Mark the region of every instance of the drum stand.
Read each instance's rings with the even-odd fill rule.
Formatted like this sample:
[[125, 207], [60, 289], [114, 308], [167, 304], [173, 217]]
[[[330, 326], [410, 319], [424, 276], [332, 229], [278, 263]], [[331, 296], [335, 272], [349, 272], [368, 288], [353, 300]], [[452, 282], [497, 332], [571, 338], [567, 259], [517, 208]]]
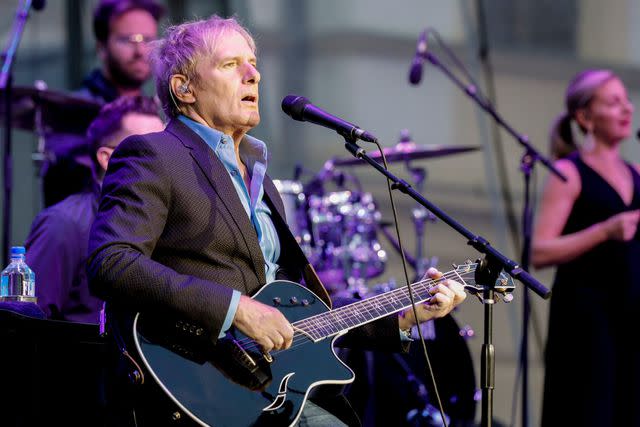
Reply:
[[[413, 268], [415, 273], [414, 282], [418, 281], [426, 272], [429, 268], [437, 265], [438, 258], [435, 256], [430, 257], [425, 257], [424, 245], [425, 225], [427, 221], [433, 223], [437, 221], [436, 216], [419, 204], [416, 208], [412, 209], [412, 217], [416, 240], [415, 256], [405, 253], [405, 257], [409, 265]], [[410, 171], [413, 182], [418, 192], [422, 193], [427, 173], [426, 168], [415, 168], [410, 166], [409, 162], [406, 162], [406, 168]], [[380, 225], [381, 231], [396, 251], [400, 253], [400, 247], [396, 238], [386, 228], [387, 224]]]
[[[420, 205], [419, 205], [412, 210], [412, 216], [416, 238], [415, 261], [415, 271], [414, 282], [417, 282], [426, 272], [429, 268], [437, 265], [437, 257], [428, 258], [423, 255], [425, 224], [428, 221], [432, 223], [436, 221], [436, 216]], [[423, 192], [424, 185], [427, 175], [427, 170], [423, 167], [412, 167], [408, 161], [404, 164], [411, 174], [412, 179], [415, 187], [419, 193]], [[403, 132], [403, 138], [405, 138], [404, 130]]]

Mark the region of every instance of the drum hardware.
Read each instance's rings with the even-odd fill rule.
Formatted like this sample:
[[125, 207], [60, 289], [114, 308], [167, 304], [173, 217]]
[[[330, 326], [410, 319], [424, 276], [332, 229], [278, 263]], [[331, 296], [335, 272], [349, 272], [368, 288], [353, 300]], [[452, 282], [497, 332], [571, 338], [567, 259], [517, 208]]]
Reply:
[[[410, 141], [405, 142], [401, 141], [393, 147], [387, 147], [383, 149], [386, 159], [388, 163], [422, 159], [427, 159], [457, 154], [478, 150], [480, 147], [475, 146], [453, 145], [438, 144], [420, 145]], [[350, 157], [348, 158], [335, 158], [330, 161], [333, 166], [359, 166], [367, 164], [358, 158]], [[379, 152], [366, 153], [376, 161], [381, 162], [382, 158]]]
[[[83, 142], [86, 130], [91, 122], [99, 114], [101, 103], [51, 90], [43, 80], [36, 80], [33, 86], [20, 86], [12, 88], [11, 118], [10, 123], [11, 128], [33, 132], [37, 138], [37, 144], [35, 152], [31, 156], [37, 170], [41, 175], [48, 166], [56, 162], [57, 157], [54, 151], [57, 146], [64, 144], [67, 138], [74, 138]], [[4, 92], [0, 91], [0, 120], [4, 123], [5, 119], [4, 102]]]
[[[407, 384], [413, 395], [417, 397], [421, 403], [420, 408], [414, 408], [408, 411], [406, 417], [406, 421], [409, 426], [420, 427], [436, 427], [449, 426], [451, 419], [447, 414], [444, 414], [444, 421], [440, 411], [431, 404], [427, 387], [413, 371], [407, 362], [398, 354], [393, 354], [393, 358], [401, 368], [405, 375], [407, 380]], [[431, 321], [426, 323], [432, 324]]]
[[[346, 396], [354, 406], [360, 418], [375, 425], [388, 425], [428, 427], [443, 426], [441, 413], [434, 405], [434, 390], [426, 371], [421, 346], [413, 344], [405, 354], [338, 349], [339, 356], [356, 372], [356, 382], [346, 389]], [[454, 427], [472, 426], [477, 406], [477, 391], [473, 363], [466, 339], [459, 334], [460, 328], [451, 315], [424, 323], [423, 327], [430, 328], [431, 332], [423, 334], [429, 345], [429, 354], [432, 366], [437, 373], [439, 393], [443, 404], [447, 425]]]
[[[71, 134], [83, 136], [88, 126], [100, 111], [101, 105], [94, 101], [66, 94], [48, 89], [44, 81], [39, 80], [35, 82], [34, 86], [18, 86], [12, 88], [12, 109], [11, 127], [41, 134], [47, 136], [54, 133]], [[4, 123], [4, 101], [0, 105], [0, 117]], [[4, 92], [0, 90], [0, 98], [4, 99]]]
[[[50, 160], [45, 152], [45, 145], [46, 141], [44, 124], [42, 114], [42, 108], [40, 104], [34, 106], [34, 130], [37, 137], [37, 145], [36, 152], [32, 153], [32, 159], [39, 171], [41, 169], [46, 160]], [[35, 88], [42, 91], [47, 90], [48, 86], [43, 80], [36, 80], [34, 83]]]

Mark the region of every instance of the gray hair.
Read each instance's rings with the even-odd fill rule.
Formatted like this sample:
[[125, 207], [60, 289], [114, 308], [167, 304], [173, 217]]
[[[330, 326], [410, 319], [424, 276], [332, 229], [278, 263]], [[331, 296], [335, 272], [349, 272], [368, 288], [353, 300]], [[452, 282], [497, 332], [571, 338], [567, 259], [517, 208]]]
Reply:
[[249, 31], [245, 28], [234, 18], [226, 19], [213, 14], [209, 19], [192, 21], [169, 27], [163, 39], [153, 42], [150, 57], [155, 79], [157, 93], [163, 110], [169, 118], [176, 117], [180, 112], [177, 104], [178, 100], [172, 94], [170, 84], [171, 75], [184, 74], [190, 82], [197, 83], [196, 65], [201, 58], [211, 55], [215, 52], [220, 38], [230, 32], [237, 32], [246, 39], [251, 49], [256, 52], [255, 42]]

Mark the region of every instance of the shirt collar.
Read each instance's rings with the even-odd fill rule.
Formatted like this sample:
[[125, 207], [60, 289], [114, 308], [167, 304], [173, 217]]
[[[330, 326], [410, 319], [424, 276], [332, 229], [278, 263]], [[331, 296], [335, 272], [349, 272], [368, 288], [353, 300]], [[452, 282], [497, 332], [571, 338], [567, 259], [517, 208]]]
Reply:
[[[249, 168], [253, 168], [256, 163], [262, 163], [266, 169], [268, 155], [267, 146], [263, 141], [246, 134], [240, 144], [240, 157], [245, 165]], [[224, 139], [232, 145], [233, 141], [231, 137], [213, 128], [204, 125], [184, 115], [179, 115], [178, 118], [180, 120], [203, 139], [216, 153], [220, 142]]]

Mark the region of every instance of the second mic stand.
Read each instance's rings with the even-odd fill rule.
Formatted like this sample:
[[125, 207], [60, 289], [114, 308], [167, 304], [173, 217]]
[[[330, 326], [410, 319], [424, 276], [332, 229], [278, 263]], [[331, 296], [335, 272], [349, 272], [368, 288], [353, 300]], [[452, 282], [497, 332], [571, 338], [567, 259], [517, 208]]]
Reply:
[[[524, 173], [525, 187], [525, 198], [523, 211], [522, 226], [524, 236], [521, 254], [522, 270], [528, 270], [529, 262], [531, 242], [531, 232], [532, 212], [530, 206], [530, 175], [536, 161], [540, 162], [565, 183], [567, 178], [553, 165], [551, 161], [543, 156], [531, 145], [527, 136], [519, 133], [503, 119], [490, 102], [479, 95], [477, 87], [471, 84], [466, 85], [453, 73], [431, 52], [427, 50], [424, 52], [420, 52], [421, 56], [443, 72], [450, 80], [481, 107], [484, 111], [490, 115], [497, 124], [505, 130], [521, 145], [525, 148], [525, 153], [522, 158], [521, 169]], [[522, 336], [520, 359], [523, 376], [522, 391], [522, 403], [523, 407], [522, 418], [523, 427], [528, 427], [528, 326], [530, 306], [528, 293], [525, 289], [524, 294]], [[448, 50], [451, 56], [453, 54]]]
[[494, 286], [499, 273], [503, 270], [545, 299], [550, 297], [550, 291], [514, 261], [508, 258], [492, 247], [486, 239], [471, 232], [417, 192], [405, 181], [398, 178], [373, 159], [366, 155], [366, 152], [347, 136], [343, 135], [345, 139], [345, 148], [354, 156], [367, 162], [392, 182], [391, 188], [408, 195], [468, 240], [468, 244], [484, 255], [484, 259], [479, 262], [476, 272], [476, 282], [483, 287], [484, 319], [484, 337], [481, 361], [482, 365], [481, 377], [482, 393], [482, 407], [481, 426], [488, 427], [492, 425], [493, 411], [493, 391], [495, 387], [495, 353], [492, 341], [493, 317], [493, 305], [495, 301], [495, 293]]

